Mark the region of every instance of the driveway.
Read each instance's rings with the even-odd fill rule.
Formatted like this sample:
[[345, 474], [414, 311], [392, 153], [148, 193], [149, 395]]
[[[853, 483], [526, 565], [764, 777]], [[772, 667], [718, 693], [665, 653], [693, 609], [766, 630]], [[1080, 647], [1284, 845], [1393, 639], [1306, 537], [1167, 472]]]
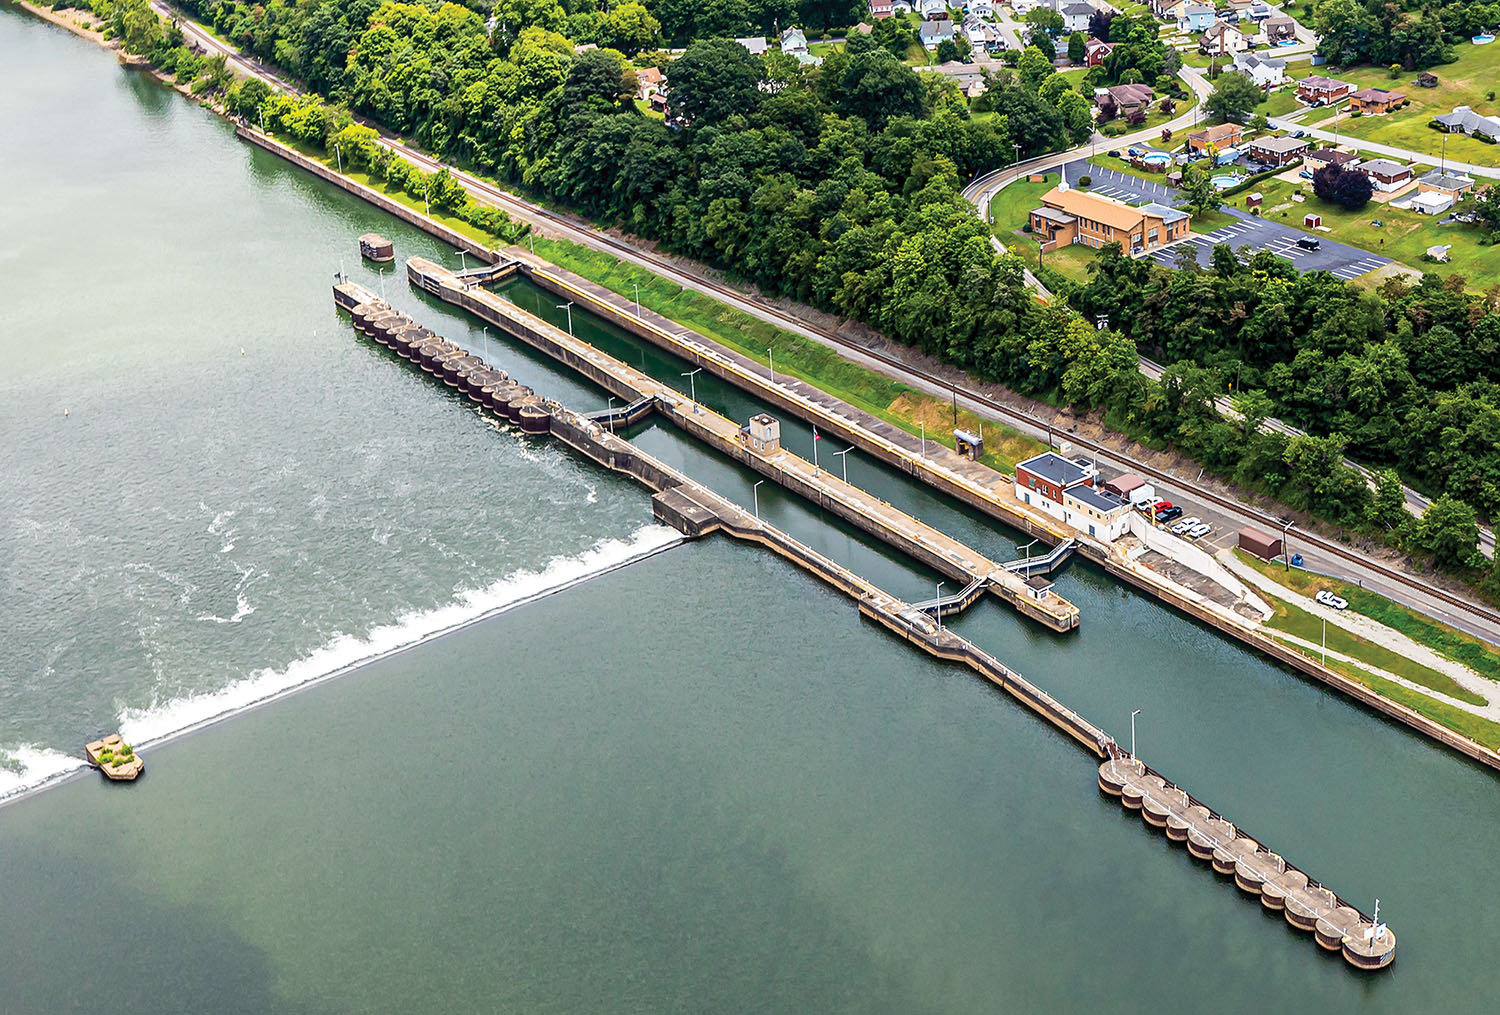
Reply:
[[1291, 226], [1253, 216], [1231, 209], [1223, 209], [1238, 220], [1204, 235], [1192, 234], [1180, 244], [1154, 251], [1149, 257], [1167, 266], [1174, 265], [1178, 247], [1184, 244], [1194, 246], [1199, 264], [1207, 266], [1214, 245], [1227, 243], [1237, 251], [1248, 246], [1253, 252], [1265, 250], [1287, 259], [1302, 272], [1325, 270], [1341, 279], [1349, 280], [1389, 263], [1391, 259], [1320, 236], [1320, 247], [1316, 250], [1307, 250], [1297, 246], [1297, 241], [1309, 234]]
[[1063, 167], [1064, 178], [1073, 186], [1077, 186], [1077, 181], [1084, 175], [1090, 176], [1092, 181], [1089, 192], [1123, 201], [1134, 203], [1149, 201], [1171, 204], [1181, 198], [1180, 191], [1163, 183], [1153, 182], [1112, 169], [1100, 167], [1085, 160], [1076, 160]]

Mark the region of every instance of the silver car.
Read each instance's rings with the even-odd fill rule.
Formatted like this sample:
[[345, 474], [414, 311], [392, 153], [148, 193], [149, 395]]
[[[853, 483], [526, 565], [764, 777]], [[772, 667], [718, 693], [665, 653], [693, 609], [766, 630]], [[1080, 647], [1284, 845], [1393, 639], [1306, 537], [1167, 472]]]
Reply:
[[1212, 527], [1205, 523], [1200, 523], [1189, 529], [1187, 534], [1190, 538], [1197, 539], [1209, 533]]

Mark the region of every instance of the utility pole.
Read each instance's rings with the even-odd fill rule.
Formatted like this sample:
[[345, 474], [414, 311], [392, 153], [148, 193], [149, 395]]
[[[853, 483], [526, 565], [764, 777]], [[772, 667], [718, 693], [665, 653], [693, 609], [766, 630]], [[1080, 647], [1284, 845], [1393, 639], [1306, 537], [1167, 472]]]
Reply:
[[690, 398], [693, 404], [692, 411], [696, 414], [700, 412], [695, 393], [695, 378], [697, 373], [701, 372], [701, 367], [681, 375], [690, 380]]
[[556, 309], [565, 309], [567, 313], [568, 331], [570, 337], [573, 337], [573, 326], [571, 314], [571, 309], [573, 305], [573, 301], [569, 301], [564, 304], [556, 305]]
[[1135, 719], [1142, 709], [1137, 709], [1131, 712], [1131, 753], [1132, 760], [1136, 760], [1136, 726]]
[[752, 490], [754, 501], [754, 512], [758, 523], [760, 519], [758, 507], [758, 488], [765, 481], [763, 480], [756, 482], [753, 487]]

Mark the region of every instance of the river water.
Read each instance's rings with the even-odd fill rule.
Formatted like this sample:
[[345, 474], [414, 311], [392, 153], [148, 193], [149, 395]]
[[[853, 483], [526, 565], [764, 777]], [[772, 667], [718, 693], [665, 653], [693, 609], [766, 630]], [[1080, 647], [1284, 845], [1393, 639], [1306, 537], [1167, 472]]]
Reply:
[[[1494, 776], [1345, 702], [1075, 563], [1057, 581], [1085, 616], [1079, 633], [1057, 637], [986, 601], [955, 625], [1122, 740], [1135, 708], [1142, 756], [1367, 911], [1377, 898], [1401, 941], [1396, 967], [1377, 977], [1355, 975], [1097, 793], [1092, 756], [961, 670], [935, 664], [859, 620], [852, 605], [768, 554], [718, 539], [685, 546], [652, 522], [646, 492], [550, 445], [496, 425], [354, 333], [333, 311], [329, 287], [340, 266], [440, 333], [472, 345], [540, 391], [584, 410], [605, 404], [603, 393], [358, 263], [353, 236], [373, 228], [394, 238], [399, 253], [457, 262], [445, 247], [238, 141], [223, 123], [90, 45], [0, 6], [0, 289], [8, 319], [0, 340], [0, 791], [13, 797], [0, 811], [0, 1011], [38, 1014], [115, 1004], [141, 1012], [610, 1011], [1402, 1011], [1487, 1008], [1500, 983], [1490, 944], [1500, 933], [1492, 842], [1500, 815]], [[766, 484], [757, 495], [762, 514], [902, 596], [927, 596], [937, 578]], [[1003, 560], [1017, 540], [854, 453], [849, 477]], [[114, 727], [148, 743], [149, 773], [130, 788], [83, 777], [15, 796], [72, 767], [83, 740]], [[664, 428], [645, 426], [635, 440], [750, 507], [755, 478]], [[577, 313], [574, 330], [666, 378], [681, 366]], [[699, 397], [739, 417], [755, 404], [699, 375]], [[506, 294], [560, 320], [551, 297], [516, 284]], [[810, 434], [788, 423], [788, 443], [807, 454]], [[253, 702], [340, 673], [283, 701]]]

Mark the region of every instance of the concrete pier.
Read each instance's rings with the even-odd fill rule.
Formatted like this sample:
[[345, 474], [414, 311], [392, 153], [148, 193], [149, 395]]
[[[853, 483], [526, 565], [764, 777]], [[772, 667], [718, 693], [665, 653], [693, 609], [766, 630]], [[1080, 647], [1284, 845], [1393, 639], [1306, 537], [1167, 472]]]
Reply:
[[649, 398], [667, 420], [708, 445], [965, 586], [976, 582], [1026, 616], [1061, 632], [1077, 628], [1080, 617], [1077, 607], [1051, 592], [1041, 593], [1022, 577], [957, 540], [785, 449], [755, 450], [742, 438], [742, 425], [690, 400], [671, 386], [607, 354], [479, 286], [466, 282], [448, 269], [421, 257], [407, 261], [408, 277], [414, 285], [439, 298], [462, 307], [517, 338], [563, 362], [610, 391], [633, 402]]
[[934, 657], [963, 664], [1102, 759], [1098, 772], [1098, 787], [1140, 813], [1146, 825], [1163, 829], [1170, 840], [1185, 843], [1192, 855], [1209, 863], [1269, 909], [1280, 911], [1291, 926], [1313, 933], [1320, 948], [1340, 952], [1353, 967], [1376, 971], [1392, 964], [1395, 948], [1395, 933], [1354, 908], [1186, 792], [1122, 750], [1107, 733], [915, 605], [908, 604], [638, 448], [609, 429], [605, 423], [536, 397], [496, 368], [393, 311], [369, 291], [351, 282], [334, 286], [335, 302], [350, 313], [356, 328], [479, 405], [536, 433], [546, 433], [604, 467], [631, 477], [653, 490], [653, 515], [694, 539], [716, 532], [769, 549], [854, 600], [861, 615]]

